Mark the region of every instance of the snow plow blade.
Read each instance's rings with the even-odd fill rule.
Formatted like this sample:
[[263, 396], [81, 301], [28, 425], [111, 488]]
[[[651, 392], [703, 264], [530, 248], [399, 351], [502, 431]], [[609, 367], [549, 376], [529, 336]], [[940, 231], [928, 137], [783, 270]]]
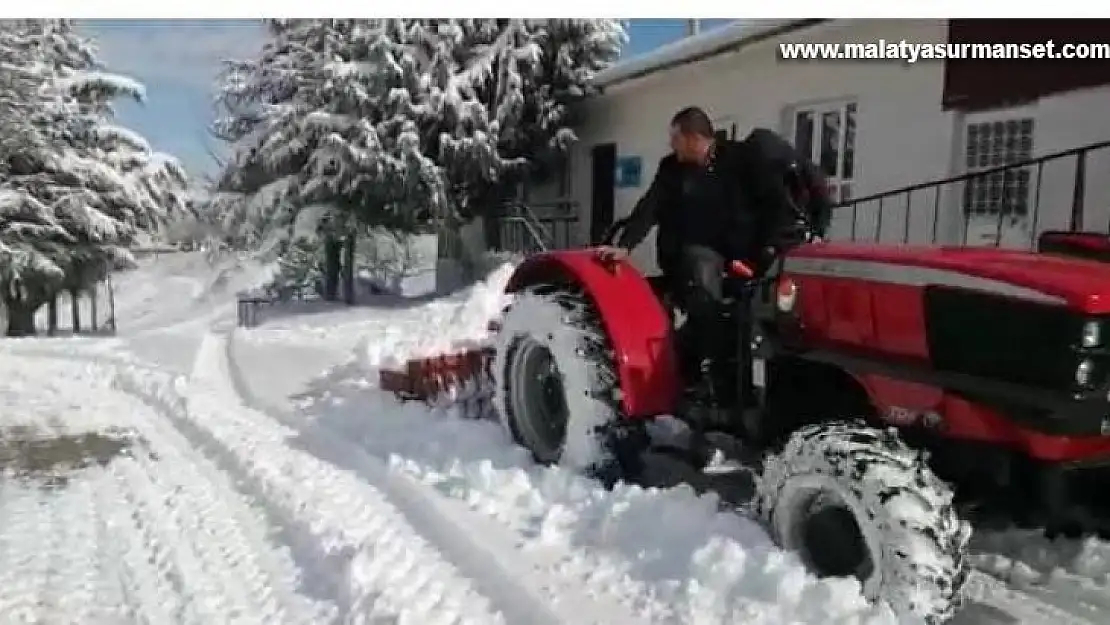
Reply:
[[[495, 354], [491, 347], [465, 349], [450, 353], [411, 359], [400, 366], [391, 368], [383, 367], [379, 372], [379, 388], [393, 394], [402, 401], [419, 401], [434, 407], [446, 407], [457, 406], [464, 416], [471, 418], [482, 418], [492, 414], [492, 399], [493, 381], [491, 368]], [[495, 332], [499, 325], [492, 321], [489, 328]]]

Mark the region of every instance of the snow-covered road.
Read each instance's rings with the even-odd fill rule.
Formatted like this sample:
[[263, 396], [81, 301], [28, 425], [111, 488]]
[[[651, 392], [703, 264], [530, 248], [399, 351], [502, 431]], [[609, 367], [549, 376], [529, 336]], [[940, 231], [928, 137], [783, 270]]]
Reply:
[[[299, 568], [270, 539], [271, 528], [254, 501], [239, 492], [234, 482], [154, 409], [112, 387], [111, 369], [89, 362], [0, 356], [0, 432], [3, 438], [5, 476], [0, 487], [0, 623], [314, 623], [326, 618], [325, 607], [297, 591]], [[92, 466], [73, 467], [86, 458]]]
[[[718, 510], [715, 499], [684, 488], [663, 490], [621, 486], [609, 491], [569, 471], [535, 466], [493, 423], [468, 421], [418, 405], [403, 405], [375, 388], [375, 366], [395, 352], [418, 350], [452, 339], [444, 328], [481, 332], [480, 318], [496, 308], [497, 284], [443, 301], [403, 308], [341, 310], [285, 319], [250, 331], [231, 331], [227, 303], [199, 286], [193, 312], [127, 310], [144, 331], [116, 339], [0, 340], [0, 623], [379, 624], [636, 625], [827, 624], [892, 625], [901, 621], [883, 607], [865, 604], [854, 581], [812, 579], [793, 555], [777, 549], [758, 524]], [[967, 624], [1093, 625], [1110, 622], [1110, 548], [1099, 541], [1049, 543], [1024, 534], [981, 534], [968, 606], [954, 621]], [[158, 289], [213, 282], [201, 274], [165, 281], [155, 269], [136, 287], [133, 306], [171, 305]]]

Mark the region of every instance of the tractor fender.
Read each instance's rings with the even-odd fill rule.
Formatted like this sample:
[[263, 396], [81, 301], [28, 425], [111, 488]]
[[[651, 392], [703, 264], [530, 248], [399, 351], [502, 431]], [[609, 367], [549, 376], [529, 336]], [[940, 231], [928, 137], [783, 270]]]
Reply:
[[645, 277], [626, 260], [615, 262], [601, 262], [593, 249], [546, 252], [529, 257], [516, 269], [507, 284], [506, 291], [512, 293], [537, 284], [550, 284], [579, 287], [596, 308], [613, 350], [619, 386], [622, 411], [627, 418], [642, 419], [675, 412], [681, 393], [681, 383], [670, 318]]

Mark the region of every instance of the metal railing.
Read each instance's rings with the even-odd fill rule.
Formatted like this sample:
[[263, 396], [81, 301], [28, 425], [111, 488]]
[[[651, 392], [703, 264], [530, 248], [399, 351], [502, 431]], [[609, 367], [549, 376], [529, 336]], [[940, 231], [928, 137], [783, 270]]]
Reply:
[[576, 246], [576, 229], [579, 219], [577, 203], [570, 201], [556, 201], [554, 202], [525, 204], [520, 202], [506, 204], [498, 221], [500, 247], [505, 251], [528, 254], [560, 249], [567, 249]]
[[[979, 244], [1035, 247], [1038, 233], [1044, 230], [1081, 231], [1090, 220], [1088, 209], [1098, 210], [1110, 217], [1110, 185], [1091, 187], [1088, 183], [1092, 165], [1103, 165], [1097, 170], [1099, 182], [1110, 179], [1110, 140], [1018, 162], [847, 200], [834, 208], [831, 238], [903, 244], [961, 243], [966, 246]], [[1061, 211], [1047, 215], [1043, 209], [1048, 203], [1070, 205], [1066, 215]], [[977, 198], [988, 210], [971, 210]], [[969, 236], [978, 231], [983, 240], [973, 242]], [[951, 221], [952, 216], [962, 217], [962, 223]], [[845, 229], [843, 220], [846, 216], [850, 221]], [[1107, 192], [1104, 198], [1096, 196], [1101, 191]], [[1089, 194], [1096, 195], [1092, 203]]]
[[[1110, 219], [1110, 169], [1110, 141], [1103, 141], [1022, 161], [846, 200], [834, 207], [830, 239], [899, 244], [934, 244], [979, 245], [1035, 248], [1039, 234], [1048, 231], [1078, 231], [1096, 228], [1110, 233], [1110, 221], [1091, 226], [1096, 218]], [[571, 200], [542, 203], [505, 203], [497, 222], [499, 246], [502, 250], [526, 254], [582, 246], [577, 235], [578, 205]], [[1055, 212], [1045, 207], [1060, 207]]]

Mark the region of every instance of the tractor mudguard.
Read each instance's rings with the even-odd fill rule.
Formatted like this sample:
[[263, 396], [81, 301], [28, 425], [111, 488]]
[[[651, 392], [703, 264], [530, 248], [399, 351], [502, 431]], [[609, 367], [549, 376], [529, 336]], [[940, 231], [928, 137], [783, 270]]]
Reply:
[[594, 304], [613, 348], [619, 383], [621, 406], [626, 417], [636, 419], [674, 413], [681, 395], [681, 382], [670, 319], [647, 279], [626, 260], [615, 262], [602, 262], [593, 249], [548, 252], [531, 256], [517, 268], [506, 287], [507, 292], [512, 293], [533, 285], [550, 284], [580, 287]]
[[1081, 258], [1103, 262], [1110, 262], [1110, 236], [1101, 233], [1087, 232], [1053, 231], [1045, 231], [1038, 239], [1037, 249], [1038, 253], [1053, 254]]

